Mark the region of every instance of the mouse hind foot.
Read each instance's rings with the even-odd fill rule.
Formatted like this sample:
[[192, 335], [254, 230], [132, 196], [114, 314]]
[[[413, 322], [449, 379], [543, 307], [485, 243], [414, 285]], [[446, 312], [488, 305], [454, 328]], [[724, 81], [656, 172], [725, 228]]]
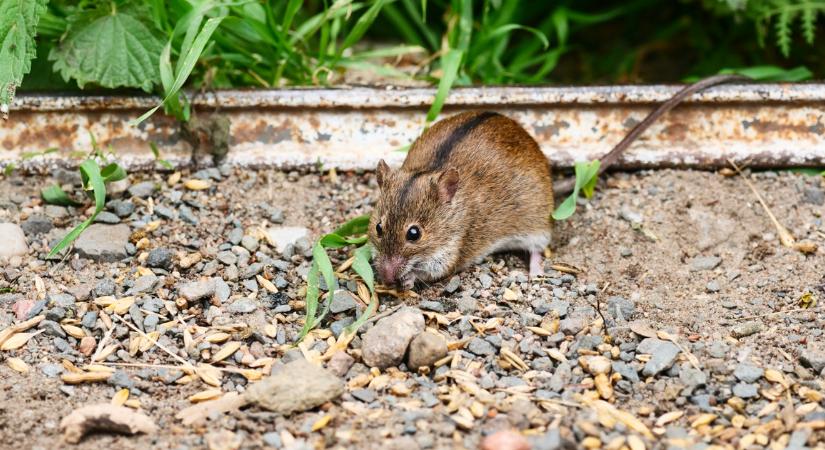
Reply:
[[544, 275], [543, 258], [543, 250], [530, 250], [529, 271], [529, 276], [531, 279], [539, 276]]

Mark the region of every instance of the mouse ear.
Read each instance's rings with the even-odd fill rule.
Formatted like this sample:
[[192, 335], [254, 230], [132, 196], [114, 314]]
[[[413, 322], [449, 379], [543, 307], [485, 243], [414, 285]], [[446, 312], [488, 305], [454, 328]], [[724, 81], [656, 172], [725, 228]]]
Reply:
[[437, 181], [439, 197], [445, 203], [449, 203], [453, 198], [458, 188], [459, 182], [459, 172], [455, 167], [451, 167], [441, 173]]
[[385, 183], [389, 177], [391, 169], [383, 159], [381, 159], [378, 164], [377, 169], [377, 181], [380, 188], [383, 188]]

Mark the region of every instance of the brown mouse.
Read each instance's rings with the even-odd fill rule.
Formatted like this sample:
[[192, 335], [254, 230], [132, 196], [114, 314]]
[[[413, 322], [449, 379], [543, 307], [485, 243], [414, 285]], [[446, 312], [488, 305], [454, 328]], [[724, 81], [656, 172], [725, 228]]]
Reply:
[[[376, 169], [380, 195], [370, 220], [369, 239], [374, 248], [378, 275], [385, 284], [412, 288], [416, 280], [427, 282], [435, 281], [475, 263], [491, 253], [502, 251], [527, 251], [530, 255], [529, 269], [531, 277], [543, 273], [542, 254], [551, 239], [551, 215], [555, 204], [550, 163], [535, 140], [514, 120], [494, 112], [465, 112], [441, 120], [425, 131], [412, 145], [402, 166], [394, 171], [382, 160]], [[683, 89], [651, 113], [602, 159], [600, 172], [608, 168], [641, 133], [660, 117], [690, 95], [711, 86], [744, 78], [734, 74], [706, 78]], [[569, 179], [559, 183], [562, 193], [569, 192], [572, 185]]]

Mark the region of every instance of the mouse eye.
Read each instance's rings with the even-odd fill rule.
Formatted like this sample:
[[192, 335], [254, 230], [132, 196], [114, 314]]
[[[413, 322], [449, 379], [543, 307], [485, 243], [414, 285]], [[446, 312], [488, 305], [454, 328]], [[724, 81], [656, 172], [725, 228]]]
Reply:
[[412, 225], [407, 231], [406, 235], [406, 239], [411, 242], [414, 242], [420, 239], [421, 235], [421, 232], [418, 226]]
[[376, 224], [376, 232], [378, 237], [382, 237], [383, 233], [383, 229], [380, 222]]

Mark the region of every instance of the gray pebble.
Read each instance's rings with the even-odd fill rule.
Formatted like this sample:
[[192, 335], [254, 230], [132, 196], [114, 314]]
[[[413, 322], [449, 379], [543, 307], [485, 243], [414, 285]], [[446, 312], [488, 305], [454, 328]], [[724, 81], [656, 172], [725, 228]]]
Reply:
[[468, 351], [478, 356], [489, 356], [494, 355], [497, 353], [495, 348], [492, 344], [485, 340], [477, 337], [471, 340], [467, 347]]
[[722, 260], [719, 256], [697, 256], [691, 259], [690, 264], [691, 270], [695, 271], [699, 271], [712, 270], [720, 264]]
[[256, 310], [258, 306], [254, 300], [244, 297], [236, 300], [227, 307], [227, 310], [232, 313], [239, 314], [243, 314], [250, 313]]
[[151, 196], [154, 192], [156, 187], [154, 182], [149, 181], [145, 181], [133, 185], [129, 187], [128, 192], [131, 196], [145, 198]]
[[65, 371], [64, 370], [63, 366], [59, 364], [49, 363], [45, 363], [40, 368], [41, 372], [46, 376], [50, 378], [55, 378]]
[[161, 205], [157, 205], [154, 209], [154, 213], [160, 218], [168, 220], [173, 220], [176, 218], [176, 214], [174, 210], [168, 207]]
[[19, 225], [27, 236], [33, 236], [48, 233], [53, 227], [51, 219], [43, 215], [35, 214], [30, 216]]
[[174, 256], [174, 252], [166, 247], [159, 247], [150, 251], [146, 262], [149, 267], [166, 269], [170, 269], [172, 265]]
[[739, 383], [733, 386], [733, 394], [738, 397], [744, 399], [752, 398], [758, 396], [757, 387], [755, 384]]
[[120, 218], [116, 214], [106, 211], [102, 211], [95, 217], [94, 222], [98, 223], [111, 224], [117, 224], [121, 222]]
[[461, 280], [460, 278], [458, 275], [451, 277], [447, 284], [446, 285], [445, 284], [444, 291], [448, 293], [453, 293], [458, 290], [461, 285]]
[[356, 389], [351, 392], [351, 395], [355, 398], [365, 403], [371, 403], [376, 400], [377, 396], [374, 390], [370, 389], [365, 389]]
[[756, 381], [762, 377], [764, 373], [763, 369], [746, 363], [738, 364], [734, 370], [734, 376], [739, 380], [745, 383], [752, 383]]

